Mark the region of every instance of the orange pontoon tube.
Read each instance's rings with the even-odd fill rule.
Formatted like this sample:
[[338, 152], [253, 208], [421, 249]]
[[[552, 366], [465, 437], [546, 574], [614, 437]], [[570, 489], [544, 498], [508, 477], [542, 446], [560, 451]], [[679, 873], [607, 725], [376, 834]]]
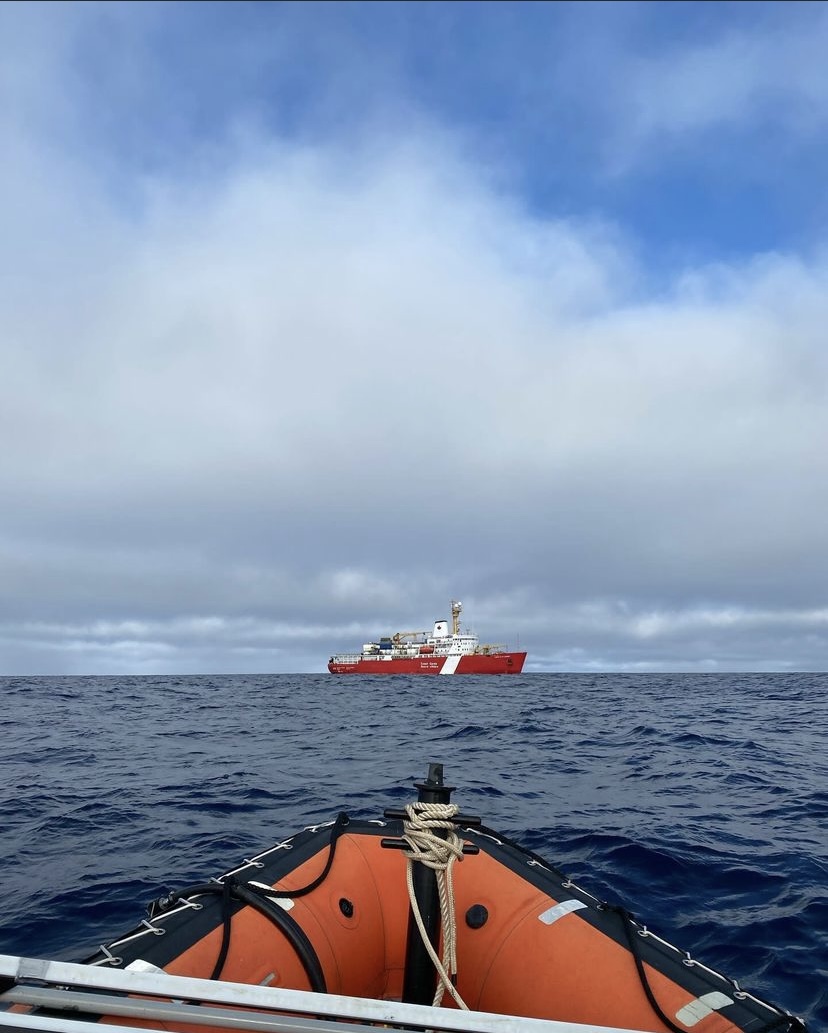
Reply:
[[[803, 1031], [801, 1020], [741, 989], [738, 984], [659, 938], [622, 909], [602, 902], [535, 854], [458, 812], [443, 781], [441, 765], [430, 765], [428, 779], [418, 784], [419, 801], [403, 811], [388, 811], [383, 821], [353, 820], [341, 813], [333, 822], [311, 827], [257, 855], [216, 880], [181, 890], [152, 904], [146, 921], [85, 960], [88, 964], [374, 1000], [470, 1009], [479, 1012], [642, 1031], [696, 1033]], [[167, 1022], [165, 1029], [190, 1028]]]

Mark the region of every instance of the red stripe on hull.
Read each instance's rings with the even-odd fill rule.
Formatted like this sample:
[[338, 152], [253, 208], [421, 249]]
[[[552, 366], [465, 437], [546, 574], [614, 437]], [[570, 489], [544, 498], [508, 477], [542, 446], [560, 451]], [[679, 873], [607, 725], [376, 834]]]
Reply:
[[[439, 675], [448, 660], [453, 658], [430, 655], [407, 658], [379, 659], [361, 659], [355, 662], [337, 662], [332, 659], [328, 665], [329, 672], [337, 674], [406, 675]], [[499, 674], [520, 674], [527, 655], [526, 651], [512, 653], [482, 654], [465, 655], [461, 657], [454, 673], [459, 674], [488, 675]]]

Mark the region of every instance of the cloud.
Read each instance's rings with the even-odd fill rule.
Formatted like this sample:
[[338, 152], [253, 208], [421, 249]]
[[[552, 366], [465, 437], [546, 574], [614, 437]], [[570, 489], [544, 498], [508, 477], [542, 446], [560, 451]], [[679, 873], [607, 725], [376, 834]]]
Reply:
[[[503, 598], [472, 601], [474, 618], [467, 625], [482, 632], [495, 620], [512, 648], [534, 644], [526, 670], [729, 671], [752, 669], [779, 671], [822, 668], [818, 650], [828, 631], [828, 608], [763, 610], [740, 606], [655, 610], [638, 609], [618, 600], [508, 609]], [[195, 662], [218, 674], [250, 670], [287, 670], [297, 663], [317, 671], [332, 650], [353, 649], [359, 643], [396, 629], [381, 618], [330, 624], [256, 618], [212, 616], [146, 620], [94, 621], [88, 623], [0, 622], [0, 644], [25, 668], [36, 657], [43, 672], [88, 673], [90, 669], [115, 674], [192, 673]], [[773, 647], [758, 656], [755, 643], [758, 637]]]
[[[828, 84], [822, 70], [828, 27], [825, 9], [799, 6], [793, 10], [769, 4], [757, 12], [755, 5], [740, 16], [738, 8], [728, 12], [735, 17], [715, 22], [703, 21], [703, 30], [688, 39], [680, 33], [661, 41], [658, 47], [622, 57], [619, 80], [611, 102], [618, 116], [613, 140], [618, 149], [614, 158], [623, 166], [630, 162], [657, 160], [657, 145], [678, 151], [686, 162], [697, 163], [702, 140], [712, 143], [714, 132], [728, 154], [728, 161], [756, 158], [757, 132], [776, 144], [775, 158], [764, 171], [769, 175], [785, 158], [778, 148], [779, 139], [787, 139], [786, 149], [807, 144], [822, 144], [828, 112]], [[749, 135], [753, 144], [747, 149], [743, 143]], [[707, 159], [716, 161], [715, 149]]]
[[400, 627], [419, 626], [458, 592], [483, 636], [520, 636], [540, 665], [698, 664], [735, 648], [740, 663], [825, 661], [821, 622], [825, 585], [826, 433], [828, 262], [819, 249], [805, 256], [782, 251], [689, 267], [666, 277], [644, 265], [636, 242], [610, 218], [541, 213], [481, 170], [467, 147], [424, 114], [395, 133], [311, 140], [274, 132], [244, 106], [209, 139], [193, 140], [180, 164], [137, 169], [95, 159], [94, 135], [54, 136], [48, 102], [62, 78], [47, 58], [45, 86], [24, 78], [25, 109], [40, 117], [6, 121], [2, 193], [0, 340], [0, 479], [7, 497], [0, 539], [0, 636], [7, 670], [318, 670], [331, 651]]

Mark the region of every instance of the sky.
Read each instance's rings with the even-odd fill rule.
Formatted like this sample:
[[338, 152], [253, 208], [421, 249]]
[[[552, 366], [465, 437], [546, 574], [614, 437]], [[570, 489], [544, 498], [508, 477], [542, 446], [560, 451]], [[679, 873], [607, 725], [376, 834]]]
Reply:
[[828, 670], [828, 3], [235, 3], [2, 3], [0, 19], [0, 675], [324, 672], [329, 655], [398, 630], [429, 628], [460, 598], [469, 630], [528, 652], [526, 672]]

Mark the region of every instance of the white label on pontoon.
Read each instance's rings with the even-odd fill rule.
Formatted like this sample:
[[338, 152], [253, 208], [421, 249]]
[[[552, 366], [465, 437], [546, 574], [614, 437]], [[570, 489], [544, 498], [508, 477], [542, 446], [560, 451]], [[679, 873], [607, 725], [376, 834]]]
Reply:
[[442, 674], [452, 675], [456, 673], [457, 668], [462, 657], [460, 654], [446, 656], [445, 662], [439, 673]]
[[152, 973], [161, 974], [165, 974], [163, 969], [153, 964], [142, 959], [135, 959], [126, 966], [125, 969], [130, 971]]
[[562, 902], [550, 908], [546, 911], [539, 915], [539, 920], [545, 924], [550, 925], [562, 917], [570, 913], [587, 907], [587, 904], [577, 899], [571, 899]]
[[[286, 897], [272, 896], [268, 892], [268, 899], [277, 904], [285, 911], [289, 911], [294, 907], [294, 903], [293, 899]], [[250, 880], [249, 884], [263, 890], [273, 892], [273, 887], [256, 881]]]
[[734, 1003], [732, 999], [717, 990], [703, 995], [684, 1006], [676, 1014], [677, 1020], [685, 1026], [692, 1027], [715, 1011]]

